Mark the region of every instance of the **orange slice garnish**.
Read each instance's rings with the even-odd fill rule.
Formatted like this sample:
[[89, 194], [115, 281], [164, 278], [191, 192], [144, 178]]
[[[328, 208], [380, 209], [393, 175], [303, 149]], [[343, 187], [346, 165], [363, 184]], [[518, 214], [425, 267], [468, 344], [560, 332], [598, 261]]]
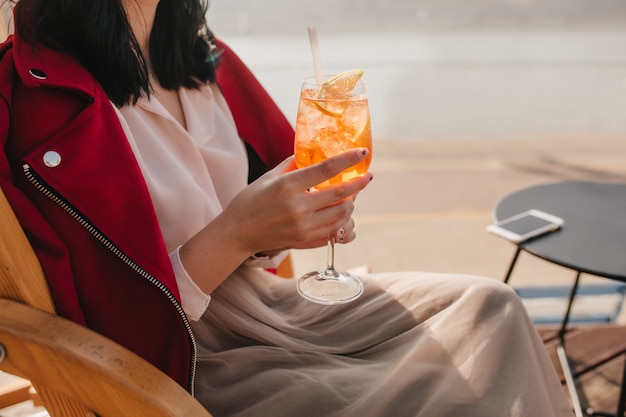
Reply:
[[324, 82], [319, 89], [317, 95], [317, 99], [320, 100], [315, 103], [318, 108], [323, 112], [334, 117], [341, 117], [345, 108], [344, 103], [335, 103], [336, 100], [346, 100], [350, 98], [350, 93], [354, 88], [364, 73], [365, 72], [361, 69], [347, 71], [337, 75]]

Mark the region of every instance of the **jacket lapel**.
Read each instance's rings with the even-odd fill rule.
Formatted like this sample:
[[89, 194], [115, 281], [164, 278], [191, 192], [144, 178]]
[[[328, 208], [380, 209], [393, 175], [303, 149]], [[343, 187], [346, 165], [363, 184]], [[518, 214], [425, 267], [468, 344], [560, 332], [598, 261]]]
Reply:
[[[84, 217], [86, 221], [114, 244], [123, 253], [164, 284], [178, 297], [177, 289], [154, 209], [142, 174], [126, 138], [115, 111], [103, 90], [84, 68], [71, 56], [55, 50], [32, 48], [15, 42], [13, 54], [21, 84], [21, 94], [15, 96], [26, 97], [13, 103], [12, 125], [21, 127], [22, 131], [15, 131], [10, 146], [16, 157], [25, 162], [43, 183]], [[58, 161], [51, 164], [49, 159], [52, 154]]]

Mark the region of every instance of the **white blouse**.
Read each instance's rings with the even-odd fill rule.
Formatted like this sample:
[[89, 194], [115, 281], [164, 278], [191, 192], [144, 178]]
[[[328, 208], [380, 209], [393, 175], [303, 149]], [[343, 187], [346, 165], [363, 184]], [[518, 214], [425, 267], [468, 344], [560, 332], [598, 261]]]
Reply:
[[[208, 307], [210, 295], [203, 293], [183, 268], [177, 249], [216, 217], [223, 209], [247, 184], [248, 164], [244, 145], [238, 135], [233, 117], [218, 87], [214, 85], [207, 85], [198, 90], [180, 89], [179, 95], [187, 126], [186, 130], [154, 96], [149, 98], [141, 97], [135, 106], [125, 106], [116, 110], [148, 186], [177, 280], [183, 308], [191, 320], [198, 320]], [[258, 263], [252, 266], [269, 267]]]

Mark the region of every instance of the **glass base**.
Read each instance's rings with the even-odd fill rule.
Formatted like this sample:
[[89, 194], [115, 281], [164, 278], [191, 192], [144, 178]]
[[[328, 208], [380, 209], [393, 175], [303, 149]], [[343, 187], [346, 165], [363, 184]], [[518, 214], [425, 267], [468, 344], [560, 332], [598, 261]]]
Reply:
[[326, 269], [311, 272], [301, 277], [297, 283], [297, 289], [301, 296], [310, 301], [315, 303], [328, 305], [343, 304], [356, 300], [364, 292], [364, 287], [360, 279], [356, 276], [347, 272]]

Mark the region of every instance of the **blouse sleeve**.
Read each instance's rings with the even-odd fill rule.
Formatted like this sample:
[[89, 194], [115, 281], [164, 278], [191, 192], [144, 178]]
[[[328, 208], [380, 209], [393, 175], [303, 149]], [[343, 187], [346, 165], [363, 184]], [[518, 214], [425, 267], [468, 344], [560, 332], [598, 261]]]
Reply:
[[286, 250], [278, 253], [278, 254], [270, 256], [268, 255], [254, 255], [247, 259], [244, 263], [247, 266], [251, 267], [255, 267], [267, 269], [273, 269], [278, 267], [282, 261], [286, 258], [290, 251]]
[[179, 251], [180, 245], [176, 250], [172, 251], [169, 255], [173, 268], [181, 299], [181, 303], [184, 311], [189, 319], [193, 321], [198, 321], [207, 309], [211, 299], [210, 295], [204, 293], [194, 282], [185, 269], [180, 259]]

